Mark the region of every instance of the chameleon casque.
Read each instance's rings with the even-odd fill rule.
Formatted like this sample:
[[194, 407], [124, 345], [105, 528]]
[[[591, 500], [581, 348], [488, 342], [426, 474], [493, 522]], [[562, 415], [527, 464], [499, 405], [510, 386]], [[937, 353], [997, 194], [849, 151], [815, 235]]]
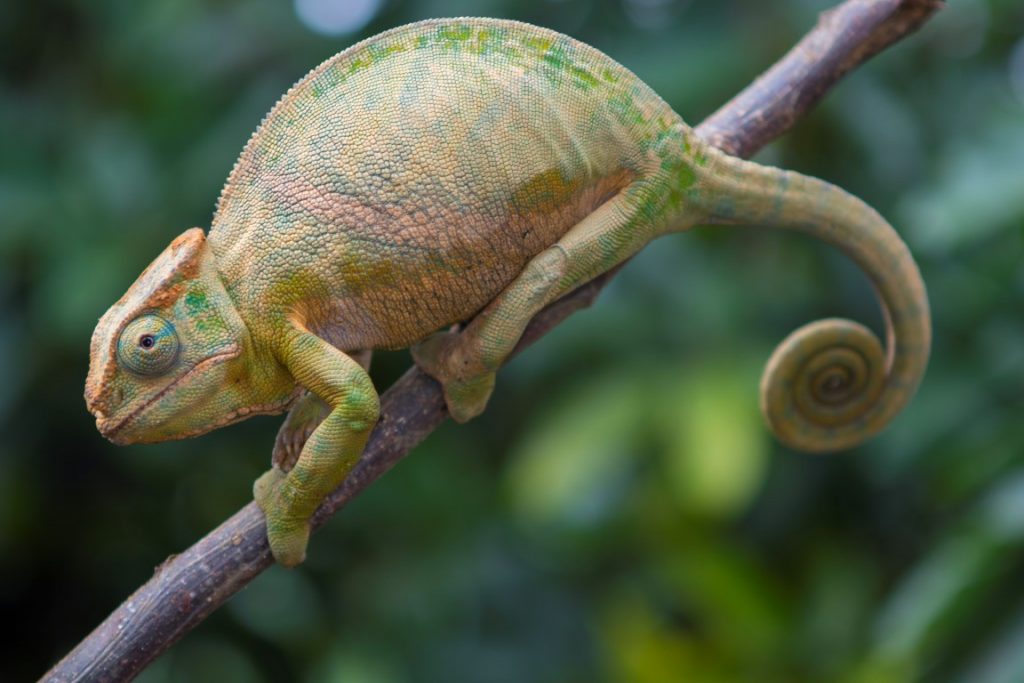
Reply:
[[794, 333], [773, 353], [762, 380], [762, 408], [771, 431], [790, 447], [811, 451], [845, 450], [881, 430], [910, 399], [925, 371], [930, 345], [929, 307], [921, 277], [908, 249], [890, 225], [866, 204], [827, 182], [729, 157], [700, 140], [672, 109], [632, 73], [596, 49], [556, 32], [508, 20], [465, 18], [422, 21], [374, 36], [325, 61], [290, 89], [268, 114], [242, 152], [220, 196], [209, 232], [193, 227], [175, 239], [101, 319], [93, 335], [85, 398], [101, 432], [115, 443], [153, 442], [195, 436], [258, 414], [289, 412], [275, 444], [272, 468], [254, 483], [254, 497], [266, 515], [269, 544], [278, 562], [292, 566], [304, 560], [313, 510], [352, 470], [379, 415], [379, 399], [365, 368], [372, 349], [411, 347], [416, 364], [442, 384], [448, 409], [458, 422], [482, 412], [494, 385], [496, 370], [516, 344], [530, 318], [547, 304], [623, 261], [658, 236], [704, 224], [750, 223], [805, 232], [842, 249], [868, 274], [884, 306], [886, 345], [862, 325], [836, 318], [812, 323]]

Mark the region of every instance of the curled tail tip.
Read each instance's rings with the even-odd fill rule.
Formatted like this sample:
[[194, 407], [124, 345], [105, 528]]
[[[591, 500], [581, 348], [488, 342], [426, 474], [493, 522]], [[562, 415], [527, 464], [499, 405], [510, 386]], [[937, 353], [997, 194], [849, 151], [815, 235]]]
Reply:
[[895, 394], [889, 384], [886, 354], [876, 335], [862, 325], [845, 319], [825, 319], [801, 327], [786, 338], [777, 348], [766, 365], [761, 384], [761, 409], [767, 425], [781, 443], [797, 450], [818, 453], [838, 451], [854, 447], [880, 431], [903, 406], [907, 399]]
[[771, 168], [715, 153], [713, 171], [707, 174], [709, 187], [701, 207], [715, 224], [745, 222], [802, 232], [839, 248], [863, 270], [873, 284], [881, 302], [886, 326], [886, 346], [864, 326], [839, 318], [812, 323], [794, 332], [776, 349], [766, 367], [761, 384], [761, 407], [767, 425], [781, 442], [799, 451], [826, 452], [851, 448], [881, 431], [911, 398], [924, 373], [929, 353], [931, 330], [927, 294], [918, 269], [907, 246], [890, 224], [868, 205], [835, 185], [797, 173]]

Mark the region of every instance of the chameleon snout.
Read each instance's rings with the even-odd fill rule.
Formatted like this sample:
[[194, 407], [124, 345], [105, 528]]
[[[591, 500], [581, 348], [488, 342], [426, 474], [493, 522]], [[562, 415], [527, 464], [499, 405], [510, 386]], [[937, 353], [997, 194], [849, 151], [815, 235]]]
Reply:
[[110, 439], [117, 427], [119, 422], [108, 415], [108, 408], [104, 403], [87, 399], [87, 408], [91, 414], [95, 417], [97, 429], [104, 437]]
[[127, 416], [108, 416], [101, 410], [97, 410], [92, 412], [96, 419], [96, 425], [98, 430], [102, 436], [117, 445], [128, 445], [134, 441], [125, 435], [122, 429], [134, 416], [134, 414]]
[[87, 410], [95, 417], [98, 431], [106, 438], [115, 443], [120, 443], [116, 433], [126, 421], [123, 416], [117, 416], [117, 405], [122, 398], [122, 391], [87, 391], [85, 397]]
[[108, 401], [106, 399], [105, 392], [94, 390], [90, 387], [87, 387], [85, 398], [87, 410], [96, 418], [98, 423], [106, 418], [109, 411]]

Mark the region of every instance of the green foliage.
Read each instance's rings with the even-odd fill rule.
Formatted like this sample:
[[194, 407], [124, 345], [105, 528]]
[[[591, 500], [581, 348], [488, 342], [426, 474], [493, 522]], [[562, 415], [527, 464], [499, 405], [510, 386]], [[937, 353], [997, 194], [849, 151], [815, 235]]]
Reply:
[[[843, 315], [881, 326], [872, 291], [859, 272], [834, 252], [800, 238], [748, 229], [703, 229], [655, 243], [630, 264], [592, 310], [579, 314], [503, 372], [489, 412], [468, 426], [446, 426], [313, 539], [307, 565], [291, 573], [275, 567], [156, 663], [140, 681], [506, 682], [663, 681], [1011, 682], [1024, 679], [1024, 605], [1017, 580], [1024, 568], [1024, 152], [1024, 9], [1010, 0], [957, 0], [921, 32], [854, 73], [789, 135], [760, 154], [760, 160], [825, 177], [862, 196], [893, 221], [919, 258], [934, 308], [936, 350], [918, 399], [883, 435], [852, 453], [827, 457], [790, 453], [769, 439], [755, 412], [759, 365], [787, 332], [818, 316]], [[42, 673], [146, 578], [166, 555], [184, 548], [249, 499], [252, 480], [267, 466], [278, 419], [261, 418], [184, 443], [116, 448], [99, 437], [81, 399], [91, 327], [148, 262], [188, 226], [208, 224], [217, 193], [244, 141], [279, 95], [311, 66], [363, 36], [426, 15], [493, 14], [545, 24], [595, 44], [643, 77], [691, 123], [707, 115], [783, 53], [828, 3], [823, 0], [622, 0], [442, 0], [334, 3], [353, 12], [328, 21], [317, 1], [227, 0], [212, 2], [9, 2], [0, 12], [0, 551], [0, 604], [15, 631], [3, 640], [0, 679], [27, 680]], [[384, 387], [409, 364], [407, 353], [389, 353], [375, 359], [374, 379]], [[349, 20], [349, 35], [316, 33]]]

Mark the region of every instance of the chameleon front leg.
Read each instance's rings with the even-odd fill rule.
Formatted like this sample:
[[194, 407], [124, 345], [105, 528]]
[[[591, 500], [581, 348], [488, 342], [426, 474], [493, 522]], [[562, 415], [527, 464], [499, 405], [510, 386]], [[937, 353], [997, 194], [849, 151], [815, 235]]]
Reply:
[[357, 361], [302, 327], [296, 326], [288, 330], [281, 360], [297, 382], [328, 405], [331, 410], [312, 432], [302, 448], [294, 467], [287, 473], [276, 464], [254, 483], [254, 497], [266, 516], [268, 541], [275, 559], [284, 566], [295, 566], [303, 561], [310, 531], [310, 518], [327, 494], [343, 481], [358, 461], [370, 433], [379, 416], [379, 399], [367, 372]]
[[[294, 466], [306, 442], [315, 429], [331, 413], [331, 407], [315, 393], [305, 390], [296, 400], [289, 410], [278, 432], [272, 454], [272, 464], [284, 472], [290, 471]], [[371, 349], [346, 353], [368, 372], [372, 356]]]
[[554, 245], [533, 258], [513, 282], [460, 332], [447, 331], [435, 334], [412, 348], [413, 358], [422, 370], [442, 383], [448, 411], [456, 422], [465, 422], [482, 412], [493, 390], [496, 370], [513, 350], [530, 320], [546, 305], [618, 264], [636, 252], [656, 235], [639, 210], [640, 205], [634, 193], [638, 188], [635, 184], [622, 191], [574, 226]]

